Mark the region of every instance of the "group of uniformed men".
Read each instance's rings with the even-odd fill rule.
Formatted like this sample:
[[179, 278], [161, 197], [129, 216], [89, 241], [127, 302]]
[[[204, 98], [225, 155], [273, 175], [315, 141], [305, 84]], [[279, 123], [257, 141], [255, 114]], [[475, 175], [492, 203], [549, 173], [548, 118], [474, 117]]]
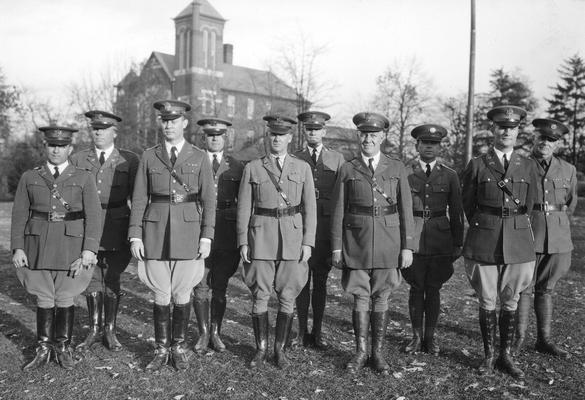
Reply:
[[[317, 111], [304, 112], [296, 118], [303, 123], [307, 147], [292, 156], [287, 150], [297, 120], [279, 115], [266, 115], [268, 155], [244, 165], [223, 151], [230, 122], [216, 117], [198, 120], [205, 138], [205, 152], [184, 140], [190, 104], [169, 100], [156, 102], [164, 141], [139, 156], [113, 146], [120, 117], [104, 111], [88, 111], [94, 146], [71, 156], [73, 128], [54, 126], [39, 128], [45, 135], [47, 163], [23, 174], [18, 186], [13, 207], [11, 248], [18, 278], [29, 293], [37, 298], [37, 354], [23, 369], [34, 369], [50, 361], [52, 353], [63, 368], [75, 368], [71, 344], [74, 296], [86, 292], [90, 331], [76, 349], [85, 353], [100, 339], [111, 352], [123, 349], [116, 335], [116, 316], [121, 296], [120, 277], [133, 255], [138, 261], [138, 278], [154, 292], [155, 352], [146, 370], [159, 370], [171, 361], [177, 371], [189, 368], [186, 332], [190, 316], [192, 294], [199, 335], [195, 348], [199, 354], [210, 348], [222, 353], [226, 348], [220, 337], [228, 283], [242, 261], [244, 281], [252, 293], [252, 323], [257, 350], [249, 366], [261, 367], [268, 358], [269, 329], [268, 302], [274, 289], [278, 300], [274, 345], [275, 364], [282, 369], [291, 363], [285, 352], [289, 346], [329, 347], [322, 328], [327, 292], [327, 280], [331, 267], [342, 268], [342, 286], [354, 299], [352, 315], [356, 351], [346, 367], [353, 374], [369, 362], [376, 371], [387, 374], [390, 368], [383, 355], [390, 295], [404, 278], [410, 286], [408, 308], [414, 337], [405, 347], [406, 353], [426, 352], [438, 356], [440, 349], [435, 335], [440, 309], [440, 289], [453, 273], [453, 262], [463, 254], [467, 276], [479, 299], [479, 322], [486, 355], [478, 370], [489, 375], [496, 367], [520, 380], [525, 376], [511, 358], [525, 342], [532, 286], [537, 323], [536, 351], [566, 358], [569, 354], [551, 341], [552, 295], [556, 282], [569, 270], [572, 246], [568, 219], [576, 204], [576, 168], [553, 155], [567, 127], [551, 119], [534, 119], [535, 141], [532, 157], [527, 158], [514, 151], [518, 129], [527, 112], [516, 106], [500, 106], [489, 111], [495, 146], [466, 166], [460, 185], [457, 173], [437, 160], [447, 129], [435, 124], [419, 125], [411, 131], [420, 158], [410, 166], [379, 151], [390, 122], [380, 114], [365, 112], [354, 115], [361, 154], [346, 163], [341, 154], [322, 146], [329, 114]], [[291, 332], [295, 304], [298, 317], [297, 335], [293, 339]], [[496, 326], [500, 331], [500, 352], [495, 358]], [[313, 313], [311, 332], [307, 326], [310, 305]], [[470, 225], [464, 242], [464, 214]], [[501, 301], [499, 319], [496, 314], [497, 298]], [[371, 328], [371, 351], [367, 347]]]

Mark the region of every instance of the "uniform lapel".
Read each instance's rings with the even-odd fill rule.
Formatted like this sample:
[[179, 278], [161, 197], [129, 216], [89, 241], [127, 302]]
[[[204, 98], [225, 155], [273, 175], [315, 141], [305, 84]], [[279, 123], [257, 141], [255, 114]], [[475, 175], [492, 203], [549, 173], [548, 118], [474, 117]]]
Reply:
[[501, 174], [503, 176], [505, 172], [503, 166], [499, 160], [494, 150], [490, 149], [486, 155], [484, 156], [487, 162], [487, 163], [491, 169]]
[[57, 181], [61, 181], [69, 179], [73, 174], [74, 173], [76, 168], [75, 168], [70, 162], [67, 167], [62, 171], [56, 180]]
[[263, 159], [263, 164], [265, 168], [269, 171], [275, 176], [280, 177], [281, 172], [279, 171], [275, 165], [275, 161], [273, 160], [271, 155], [266, 155]]
[[53, 172], [51, 171], [50, 170], [47, 164], [46, 162], [41, 169], [39, 171], [40, 176], [51, 181], [54, 181]]
[[218, 169], [216, 173], [216, 176], [219, 176], [224, 172], [229, 169], [230, 160], [229, 159], [224, 153]]
[[378, 176], [384, 173], [387, 168], [388, 168], [389, 164], [387, 157], [384, 157], [381, 153], [380, 156], [378, 164], [374, 172], [374, 176]]
[[182, 148], [177, 157], [177, 159], [175, 163], [175, 166], [181, 165], [184, 162], [191, 157], [194, 153], [193, 147], [187, 142], [185, 142]]
[[117, 148], [114, 147], [114, 148], [110, 156], [106, 161], [106, 164], [111, 164], [114, 168], [118, 163], [118, 161], [120, 157], [120, 154]]
[[[553, 156], [550, 161], [550, 163], [548, 169], [545, 173], [545, 175], [557, 176], [561, 176], [561, 165], [559, 161], [556, 157]], [[540, 164], [539, 162], [539, 164], [541, 169], [544, 171], [544, 170]]]
[[299, 157], [311, 165], [314, 165], [312, 160], [310, 151], [308, 147], [306, 147], [302, 152], [298, 153], [297, 153]]
[[88, 153], [87, 158], [87, 160], [90, 164], [99, 169], [101, 166], [98, 159], [95, 147], [92, 147]]
[[172, 168], [169, 158], [168, 154], [167, 154], [165, 145], [164, 144], [159, 144], [159, 145], [155, 150], [154, 152], [157, 157], [161, 160], [161, 162], [169, 168]]
[[508, 168], [508, 169], [505, 174], [506, 177], [510, 176], [513, 171], [518, 168], [522, 168], [522, 160], [521, 156], [514, 151], [512, 153]]
[[364, 162], [362, 157], [360, 156], [355, 159], [352, 163], [354, 166], [354, 168], [363, 174], [369, 177], [373, 176], [372, 175], [371, 172], [367, 166]]
[[417, 161], [414, 166], [413, 168], [415, 176], [422, 180], [423, 181], [427, 181], [428, 177], [427, 179], [426, 173], [423, 170], [419, 162]]

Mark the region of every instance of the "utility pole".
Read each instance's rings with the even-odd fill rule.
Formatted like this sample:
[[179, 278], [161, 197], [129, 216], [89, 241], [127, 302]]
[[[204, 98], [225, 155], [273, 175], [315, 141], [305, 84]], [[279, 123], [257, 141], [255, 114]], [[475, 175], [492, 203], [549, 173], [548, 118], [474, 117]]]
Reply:
[[475, 34], [476, 30], [475, 21], [475, 0], [471, 0], [471, 19], [470, 42], [470, 50], [469, 73], [468, 96], [466, 128], [466, 164], [472, 159], [473, 138], [473, 125], [474, 103], [474, 89], [475, 67]]

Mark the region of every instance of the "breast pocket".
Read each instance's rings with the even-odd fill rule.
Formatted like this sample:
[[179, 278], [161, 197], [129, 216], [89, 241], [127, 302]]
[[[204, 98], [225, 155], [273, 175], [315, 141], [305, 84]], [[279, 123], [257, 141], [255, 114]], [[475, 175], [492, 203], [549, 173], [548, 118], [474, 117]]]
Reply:
[[518, 199], [523, 200], [527, 197], [526, 196], [528, 189], [528, 183], [525, 178], [519, 177], [511, 177], [510, 181], [512, 185], [512, 190], [514, 197]]
[[78, 205], [82, 204], [82, 196], [83, 188], [79, 182], [66, 182], [63, 187], [63, 193], [62, 195], [65, 201], [71, 205], [78, 204]]
[[290, 190], [288, 191], [289, 195], [294, 194], [294, 198], [290, 199], [293, 205], [299, 203], [301, 199], [304, 183], [304, 176], [302, 176], [298, 173], [292, 173], [288, 175], [288, 185]]
[[181, 177], [184, 183], [190, 186], [193, 190], [193, 192], [197, 192], [199, 184], [199, 163], [185, 163], [181, 168]]
[[239, 189], [240, 178], [236, 176], [230, 175], [222, 175], [220, 181], [219, 179], [219, 184], [218, 197], [221, 197], [221, 200], [232, 200], [236, 198], [238, 193]]
[[501, 195], [501, 191], [497, 185], [497, 181], [493, 178], [488, 176], [488, 177], [483, 176], [479, 178], [478, 186], [479, 196], [480, 199], [491, 200], [499, 200]]
[[347, 192], [347, 197], [350, 203], [371, 203], [372, 199], [372, 190], [370, 185], [364, 178], [358, 177], [352, 177], [346, 180]]
[[45, 183], [41, 182], [34, 182], [27, 185], [27, 190], [29, 194], [32, 198], [31, 204], [39, 205], [40, 204], [49, 204], [50, 198], [49, 190]]
[[335, 182], [336, 172], [325, 167], [324, 168], [318, 181], [319, 183], [318, 188], [322, 197], [329, 197]]
[[553, 182], [555, 198], [555, 202], [558, 204], [564, 204], [566, 200], [567, 194], [570, 188], [570, 184], [568, 179], [564, 179], [560, 178], [561, 179], [554, 179]]
[[112, 186], [115, 187], [127, 187], [129, 184], [129, 173], [128, 166], [126, 165], [118, 165], [120, 166], [116, 166], [113, 172]]
[[249, 182], [252, 187], [253, 196], [255, 202], [265, 202], [269, 200], [271, 195], [270, 196], [268, 185], [272, 184], [267, 176], [264, 180], [264, 178], [256, 177], [251, 177]]
[[393, 201], [391, 202], [396, 202], [397, 196], [397, 188], [399, 180], [399, 177], [395, 176], [383, 176], [383, 190], [388, 197]]
[[163, 171], [162, 167], [154, 167], [149, 169], [148, 174], [149, 172], [149, 179], [150, 183], [151, 191], [155, 193], [168, 193], [169, 187], [169, 178], [168, 174]]

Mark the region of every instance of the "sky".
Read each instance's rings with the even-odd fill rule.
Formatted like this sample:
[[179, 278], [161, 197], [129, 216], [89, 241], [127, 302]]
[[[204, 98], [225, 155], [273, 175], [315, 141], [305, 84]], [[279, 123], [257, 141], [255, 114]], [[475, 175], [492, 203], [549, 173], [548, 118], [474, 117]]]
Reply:
[[[470, 0], [208, 0], [226, 20], [223, 42], [234, 44], [234, 64], [265, 70], [273, 61], [282, 43], [294, 41], [302, 33], [315, 45], [326, 45], [327, 51], [318, 59], [320, 69], [335, 86], [324, 109], [340, 120], [357, 113], [374, 93], [376, 77], [398, 61], [415, 58], [426, 75], [433, 80], [435, 95], [456, 96], [467, 92], [469, 63]], [[18, 85], [58, 104], [66, 95], [67, 85], [112, 70], [122, 71], [133, 62], [144, 61], [152, 51], [174, 53], [174, 19], [191, 0], [20, 0], [16, 1], [0, 0], [0, 65], [8, 83]], [[521, 72], [531, 85], [543, 109], [546, 105], [544, 99], [558, 79], [558, 69], [563, 60], [577, 53], [585, 58], [585, 0], [476, 0], [476, 93], [488, 91], [490, 72], [497, 68]]]

